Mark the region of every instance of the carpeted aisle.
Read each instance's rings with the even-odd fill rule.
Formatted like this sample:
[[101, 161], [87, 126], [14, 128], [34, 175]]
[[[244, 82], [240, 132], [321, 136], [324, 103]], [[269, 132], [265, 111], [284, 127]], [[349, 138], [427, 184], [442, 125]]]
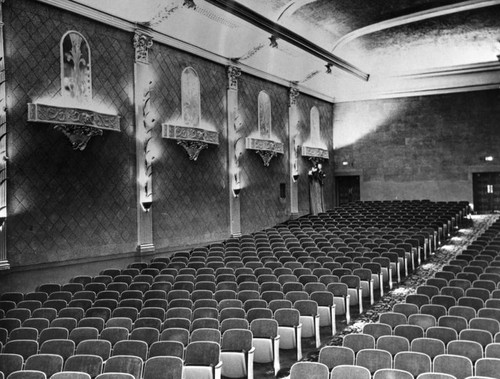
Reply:
[[[427, 278], [431, 277], [479, 236], [497, 219], [498, 215], [476, 215], [471, 217], [463, 227], [459, 230], [447, 241], [424, 263], [419, 267], [401, 283], [395, 286], [392, 291], [385, 294], [382, 298], [378, 298], [373, 306], [363, 303], [365, 311], [362, 315], [354, 312], [355, 306], [351, 310], [351, 324], [347, 325], [343, 317], [338, 317], [336, 325], [338, 333], [332, 338], [330, 328], [322, 328], [321, 332], [322, 340], [322, 346], [331, 345], [342, 345], [342, 337], [347, 334], [361, 332], [364, 324], [378, 321], [379, 313], [390, 311], [394, 304], [404, 301], [406, 295], [414, 293], [419, 285], [424, 284]], [[288, 378], [290, 368], [295, 362], [295, 354], [293, 350], [288, 351], [280, 350], [280, 357], [281, 369], [276, 378]], [[312, 361], [317, 361], [319, 350], [315, 348], [313, 338], [302, 339], [303, 351], [303, 360]], [[275, 378], [271, 364], [256, 364], [254, 366], [254, 379], [267, 379]]]

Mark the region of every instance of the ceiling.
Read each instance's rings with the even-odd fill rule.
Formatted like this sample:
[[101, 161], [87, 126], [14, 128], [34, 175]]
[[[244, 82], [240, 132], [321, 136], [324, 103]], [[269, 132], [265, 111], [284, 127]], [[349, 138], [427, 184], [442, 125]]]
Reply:
[[[90, 7], [148, 27], [160, 33], [198, 47], [220, 57], [230, 58], [242, 67], [265, 72], [331, 98], [378, 89], [396, 87], [395, 76], [417, 73], [498, 62], [497, 57], [500, 52], [500, 0], [230, 0], [72, 0]], [[276, 38], [277, 46], [271, 46], [271, 32], [233, 14], [238, 9], [247, 9], [250, 16], [254, 14], [269, 22], [271, 26], [288, 35], [305, 38], [310, 45], [369, 76], [368, 82], [348, 70], [333, 65], [329, 74], [326, 60], [297, 46], [297, 38]]]

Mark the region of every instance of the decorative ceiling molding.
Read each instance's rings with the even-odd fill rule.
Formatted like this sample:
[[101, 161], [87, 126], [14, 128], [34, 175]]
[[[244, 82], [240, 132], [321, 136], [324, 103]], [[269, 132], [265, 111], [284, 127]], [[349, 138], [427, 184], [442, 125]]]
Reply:
[[[36, 1], [56, 7], [97, 21], [124, 31], [134, 33], [137, 28], [137, 24], [89, 7], [82, 4], [66, 0], [36, 0]], [[149, 30], [149, 34], [156, 43], [166, 45], [200, 57], [224, 66], [231, 65], [235, 63], [229, 58], [218, 55], [212, 52], [193, 45], [153, 30]], [[243, 72], [285, 87], [290, 87], [290, 81], [286, 79], [273, 75], [240, 62], [239, 66]], [[335, 101], [334, 97], [325, 94], [308, 87], [302, 86], [299, 84], [297, 88], [304, 94], [332, 103]]]
[[494, 6], [500, 4], [500, 0], [469, 0], [460, 3], [438, 7], [431, 9], [410, 14], [373, 24], [353, 31], [345, 35], [338, 40], [337, 41], [331, 50], [332, 53], [351, 41], [357, 38], [383, 30], [403, 25], [417, 22], [433, 18], [481, 8]]
[[[500, 89], [500, 62], [490, 62], [484, 63], [450, 67], [404, 74], [398, 76], [381, 78], [380, 81], [374, 80], [371, 87], [357, 93], [341, 97], [336, 98], [336, 103], [390, 98], [434, 95]], [[385, 89], [379, 90], [386, 84]]]
[[82, 4], [71, 1], [65, 0], [36, 0], [36, 1], [54, 6], [58, 8], [66, 10], [86, 17], [120, 29], [132, 32], [137, 28], [136, 24], [110, 14], [103, 12]]
[[276, 22], [278, 22], [283, 18], [291, 16], [291, 15], [304, 6], [310, 3], [318, 1], [319, 0], [300, 0], [296, 1], [293, 1], [289, 4], [285, 5], [279, 13], [279, 15], [276, 20]]

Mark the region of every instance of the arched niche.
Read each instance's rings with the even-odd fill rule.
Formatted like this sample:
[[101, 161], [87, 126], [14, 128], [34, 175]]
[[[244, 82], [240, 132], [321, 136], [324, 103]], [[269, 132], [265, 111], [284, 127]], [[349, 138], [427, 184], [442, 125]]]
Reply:
[[271, 99], [269, 95], [266, 91], [260, 91], [257, 98], [258, 104], [258, 138], [246, 137], [246, 148], [250, 150], [255, 150], [261, 157], [264, 163], [264, 166], [269, 166], [271, 159], [279, 154], [284, 154], [284, 144], [273, 138], [272, 127]]
[[315, 106], [313, 106], [310, 111], [310, 134], [308, 139], [304, 143], [301, 147], [301, 152], [302, 156], [308, 158], [317, 164], [319, 162], [324, 160], [328, 160], [329, 156], [327, 146], [321, 139], [321, 131], [320, 114], [319, 109]]
[[201, 151], [207, 148], [209, 144], [219, 145], [219, 133], [213, 130], [209, 130], [202, 125], [201, 110], [201, 90], [200, 81], [197, 71], [192, 67], [186, 67], [181, 74], [181, 120], [176, 122], [162, 124], [162, 138], [171, 139], [177, 141], [177, 144], [183, 147], [187, 153], [190, 160], [197, 160]]

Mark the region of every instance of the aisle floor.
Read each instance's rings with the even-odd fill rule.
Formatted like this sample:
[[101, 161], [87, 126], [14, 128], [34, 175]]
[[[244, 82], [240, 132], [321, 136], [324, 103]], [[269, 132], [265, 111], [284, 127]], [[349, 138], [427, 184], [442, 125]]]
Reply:
[[[448, 240], [443, 243], [436, 252], [401, 283], [394, 286], [392, 290], [384, 294], [383, 298], [377, 297], [374, 304], [370, 306], [369, 301], [363, 303], [364, 313], [360, 315], [355, 310], [356, 306], [351, 308], [351, 324], [347, 325], [344, 317], [337, 317], [336, 328], [337, 332], [335, 336], [331, 336], [331, 329], [326, 327], [321, 328], [321, 346], [334, 345], [342, 345], [342, 337], [347, 334], [361, 332], [364, 324], [378, 321], [379, 313], [390, 311], [394, 304], [404, 301], [406, 295], [414, 293], [419, 285], [424, 284], [427, 278], [431, 277], [487, 229], [498, 217], [497, 215], [474, 215]], [[285, 378], [289, 376], [290, 367], [296, 362], [296, 354], [294, 350], [280, 350], [280, 361], [281, 369], [275, 377], [272, 364], [254, 364], [254, 379]], [[304, 338], [302, 341], [304, 361], [317, 361], [319, 350], [315, 347], [314, 338]]]

